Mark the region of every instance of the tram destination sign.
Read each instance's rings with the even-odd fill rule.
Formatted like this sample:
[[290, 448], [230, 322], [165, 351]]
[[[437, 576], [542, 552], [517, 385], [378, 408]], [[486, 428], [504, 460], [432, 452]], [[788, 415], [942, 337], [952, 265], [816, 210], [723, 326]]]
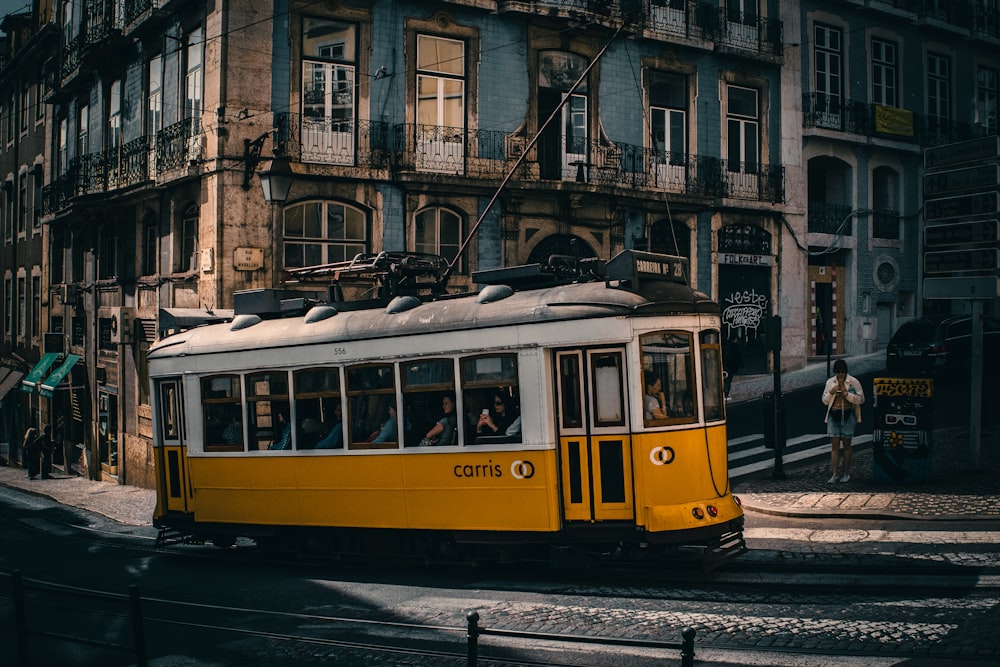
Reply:
[[986, 190], [997, 187], [1000, 182], [1000, 164], [987, 164], [971, 167], [951, 170], [928, 174], [924, 176], [924, 197], [931, 197], [964, 191]]
[[998, 248], [978, 248], [976, 249], [968, 249], [926, 252], [924, 256], [924, 274], [964, 273], [973, 272], [995, 274], [1000, 265], [998, 261]]
[[995, 191], [926, 200], [925, 205], [924, 216], [926, 221], [931, 221], [964, 218], [988, 217], [1000, 213], [1000, 193]]
[[1000, 242], [1000, 222], [995, 219], [969, 222], [954, 222], [945, 224], [929, 226], [924, 229], [924, 245], [930, 247], [955, 246], [971, 244], [995, 243]]
[[983, 162], [995, 159], [1000, 155], [1000, 136], [994, 135], [926, 149], [924, 155], [924, 168], [929, 171], [977, 162]]

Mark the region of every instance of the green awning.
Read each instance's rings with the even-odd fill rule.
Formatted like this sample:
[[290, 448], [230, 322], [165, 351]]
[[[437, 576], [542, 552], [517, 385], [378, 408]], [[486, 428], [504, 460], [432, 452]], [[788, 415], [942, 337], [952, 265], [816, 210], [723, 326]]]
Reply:
[[33, 393], [49, 369], [55, 362], [60, 355], [57, 353], [46, 353], [22, 381], [22, 390], [29, 393]]
[[54, 390], [70, 371], [75, 364], [80, 359], [80, 355], [68, 354], [64, 362], [41, 384], [39, 394], [45, 397], [51, 397]]

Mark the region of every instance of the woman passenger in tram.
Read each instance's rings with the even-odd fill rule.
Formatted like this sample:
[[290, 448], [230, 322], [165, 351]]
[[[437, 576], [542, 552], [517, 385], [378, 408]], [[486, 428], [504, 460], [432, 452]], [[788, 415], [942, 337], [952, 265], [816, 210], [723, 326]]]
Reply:
[[457, 420], [455, 398], [454, 394], [449, 393], [442, 397], [442, 405], [443, 415], [426, 434], [419, 444], [423, 446], [429, 446], [438, 445], [447, 446], [456, 444], [457, 428]]
[[646, 370], [644, 373], [645, 393], [644, 400], [644, 414], [646, 420], [654, 420], [667, 418], [667, 414], [666, 407], [667, 403], [665, 395], [662, 389], [662, 383], [660, 378], [652, 371]]

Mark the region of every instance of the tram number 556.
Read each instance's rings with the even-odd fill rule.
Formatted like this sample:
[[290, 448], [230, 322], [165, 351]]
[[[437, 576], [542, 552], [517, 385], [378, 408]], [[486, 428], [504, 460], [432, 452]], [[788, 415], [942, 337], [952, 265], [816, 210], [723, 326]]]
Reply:
[[657, 447], [651, 450], [649, 458], [653, 464], [658, 466], [671, 464], [675, 457], [675, 452], [670, 446], [663, 446], [661, 447]]

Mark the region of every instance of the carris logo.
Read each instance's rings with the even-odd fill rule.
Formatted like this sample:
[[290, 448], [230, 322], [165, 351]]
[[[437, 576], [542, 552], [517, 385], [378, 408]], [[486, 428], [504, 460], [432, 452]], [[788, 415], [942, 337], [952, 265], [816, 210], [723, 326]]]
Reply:
[[516, 460], [511, 465], [511, 474], [516, 479], [529, 479], [533, 477], [535, 470], [533, 464], [529, 461]]
[[657, 466], [660, 466], [672, 463], [675, 457], [675, 452], [670, 446], [663, 446], [661, 447], [657, 447], [651, 450], [649, 458], [652, 463]]

